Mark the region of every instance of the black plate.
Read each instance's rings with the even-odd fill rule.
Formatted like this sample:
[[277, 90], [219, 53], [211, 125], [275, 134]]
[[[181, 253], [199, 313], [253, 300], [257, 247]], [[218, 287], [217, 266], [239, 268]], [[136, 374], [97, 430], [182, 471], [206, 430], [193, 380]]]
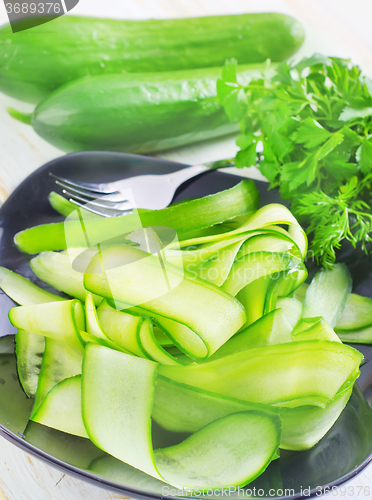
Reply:
[[[171, 499], [170, 490], [163, 490], [164, 484], [103, 453], [87, 440], [75, 437], [32, 423], [25, 430], [30, 413], [32, 402], [26, 398], [20, 387], [16, 373], [15, 357], [13, 353], [13, 336], [0, 341], [0, 353], [8, 346], [8, 353], [0, 354], [0, 433], [17, 446], [70, 474], [98, 485], [136, 497], [159, 498], [166, 493]], [[319, 495], [323, 487], [340, 485], [360, 472], [372, 459], [372, 412], [367, 401], [372, 402], [372, 362], [362, 366], [362, 375], [344, 412], [330, 431], [314, 448], [305, 452], [294, 452], [282, 451], [280, 459], [272, 463], [265, 473], [246, 489], [253, 491], [254, 487], [258, 498], [279, 498], [283, 496], [297, 498], [306, 498]], [[166, 173], [182, 167], [182, 165], [157, 159], [113, 153], [88, 152], [69, 155], [50, 162], [29, 176], [16, 190], [0, 210], [0, 265], [16, 271], [40, 284], [31, 271], [28, 263], [30, 256], [20, 253], [13, 244], [13, 236], [18, 231], [37, 224], [63, 220], [48, 204], [47, 197], [50, 191], [56, 189], [49, 172], [76, 179], [91, 181], [108, 181], [145, 173]], [[176, 194], [175, 201], [207, 195], [231, 187], [242, 178], [218, 172], [211, 172], [187, 183]], [[372, 281], [371, 266], [368, 259], [352, 257], [346, 252], [343, 259], [349, 262], [356, 291], [372, 297]], [[8, 309], [14, 305], [4, 294], [0, 294], [0, 337], [16, 333], [7, 318]], [[268, 191], [265, 183], [257, 182], [263, 204], [281, 201], [276, 191]], [[154, 441], [167, 440], [170, 445], [173, 438], [154, 426]], [[368, 361], [372, 356], [372, 347], [362, 345], [360, 349]], [[242, 498], [242, 493], [230, 493], [230, 498]]]

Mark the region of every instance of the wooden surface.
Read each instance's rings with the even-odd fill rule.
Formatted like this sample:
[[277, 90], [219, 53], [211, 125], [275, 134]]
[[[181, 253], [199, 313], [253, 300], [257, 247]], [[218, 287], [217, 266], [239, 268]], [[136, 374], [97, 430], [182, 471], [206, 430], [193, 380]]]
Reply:
[[[350, 57], [363, 68], [367, 74], [372, 75], [372, 33], [370, 24], [372, 19], [372, 0], [184, 0], [90, 0], [81, 0], [72, 13], [77, 14], [123, 18], [162, 18], [267, 11], [274, 11], [292, 14], [304, 24], [306, 32], [306, 42], [297, 57], [318, 52], [344, 57]], [[112, 493], [65, 475], [41, 461], [30, 456], [0, 437], [0, 500], [108, 500], [126, 497]], [[59, 150], [49, 145], [36, 135], [31, 128], [12, 119], [5, 111], [8, 105], [27, 112], [33, 108], [0, 94], [0, 203], [4, 201], [19, 183], [31, 172], [46, 162], [63, 154]], [[164, 154], [165, 158], [191, 163], [205, 162], [232, 156], [236, 149], [233, 139], [229, 138], [201, 145], [188, 147]], [[331, 497], [369, 499], [372, 495], [359, 487], [372, 486], [372, 465], [346, 485], [346, 491], [335, 492]], [[4, 4], [0, 2], [0, 25], [7, 21]]]

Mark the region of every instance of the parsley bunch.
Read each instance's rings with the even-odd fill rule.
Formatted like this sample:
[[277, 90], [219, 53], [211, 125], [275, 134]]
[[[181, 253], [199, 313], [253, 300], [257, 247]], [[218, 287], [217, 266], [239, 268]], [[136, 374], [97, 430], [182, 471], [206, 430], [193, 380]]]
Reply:
[[233, 59], [226, 64], [217, 85], [218, 97], [231, 121], [240, 122], [240, 133], [236, 141], [240, 149], [235, 159], [236, 167], [257, 165], [270, 182], [271, 188], [279, 188], [282, 198], [290, 200], [293, 213], [306, 228], [308, 234], [312, 236], [311, 249], [318, 262], [326, 267], [332, 265], [336, 257], [335, 252], [346, 238], [354, 247], [359, 243], [367, 253], [372, 234], [372, 80], [362, 75], [360, 69], [346, 60], [316, 54], [296, 64], [283, 63], [274, 70], [269, 64], [261, 79], [252, 81], [246, 86], [241, 85], [236, 73], [237, 63]]

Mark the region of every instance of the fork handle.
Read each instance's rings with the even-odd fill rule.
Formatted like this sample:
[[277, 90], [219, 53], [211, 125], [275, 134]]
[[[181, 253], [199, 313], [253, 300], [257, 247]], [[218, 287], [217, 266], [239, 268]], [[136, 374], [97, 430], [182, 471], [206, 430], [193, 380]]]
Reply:
[[186, 181], [205, 172], [212, 170], [209, 166], [205, 165], [197, 165], [181, 169], [170, 174], [166, 174], [168, 182], [173, 186], [178, 187]]

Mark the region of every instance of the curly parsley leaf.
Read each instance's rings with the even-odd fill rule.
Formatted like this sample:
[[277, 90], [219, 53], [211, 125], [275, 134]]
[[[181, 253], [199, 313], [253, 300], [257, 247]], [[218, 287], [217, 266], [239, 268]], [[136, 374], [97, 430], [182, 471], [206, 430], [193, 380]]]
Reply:
[[352, 64], [349, 60], [315, 54], [295, 65], [287, 62], [275, 68], [275, 72], [268, 73], [244, 86], [240, 85], [236, 60], [228, 62], [218, 83], [218, 97], [230, 119], [239, 122], [241, 131], [237, 144], [240, 149], [235, 160], [236, 166], [245, 168], [255, 164], [267, 178], [272, 188], [278, 187], [283, 198], [290, 200], [293, 213], [300, 218], [312, 238], [311, 249], [321, 264], [328, 266], [334, 262], [337, 250], [345, 239], [355, 245], [359, 243], [366, 250], [371, 237], [372, 197], [371, 185], [372, 165], [372, 80], [362, 75], [360, 68]]

